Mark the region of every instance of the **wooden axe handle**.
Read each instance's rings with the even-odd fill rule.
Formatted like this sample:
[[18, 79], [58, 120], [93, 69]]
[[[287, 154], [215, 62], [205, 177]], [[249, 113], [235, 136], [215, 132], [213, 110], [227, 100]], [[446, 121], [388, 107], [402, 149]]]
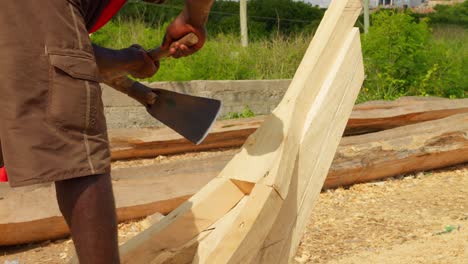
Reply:
[[106, 84], [136, 100], [142, 104], [142, 105], [147, 106], [154, 104], [156, 101], [156, 94], [152, 92], [152, 89], [138, 82], [131, 79], [126, 76], [123, 76], [110, 81], [105, 82]]
[[[124, 93], [146, 106], [154, 104], [156, 100], [156, 94], [152, 92], [152, 89], [138, 82], [132, 80], [126, 76], [118, 78], [106, 83], [116, 89]], [[154, 61], [158, 61], [162, 59], [170, 56], [169, 50], [161, 49], [163, 48], [159, 47], [148, 52], [148, 53]], [[192, 46], [198, 43], [198, 37], [193, 33], [189, 33], [177, 42], [188, 46]]]
[[[156, 48], [147, 52], [154, 61], [159, 61], [162, 59], [170, 56], [170, 52], [169, 49], [163, 49], [160, 47]], [[194, 34], [194, 33], [190, 33], [185, 36], [179, 40], [175, 41], [177, 42], [185, 45], [188, 47], [192, 46], [197, 44], [199, 40], [197, 35]], [[172, 48], [174, 44], [172, 44], [171, 47]]]

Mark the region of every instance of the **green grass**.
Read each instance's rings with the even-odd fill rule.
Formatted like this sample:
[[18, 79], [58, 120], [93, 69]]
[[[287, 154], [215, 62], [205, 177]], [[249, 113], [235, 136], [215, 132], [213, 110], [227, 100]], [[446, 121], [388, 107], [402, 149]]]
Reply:
[[[161, 67], [157, 75], [146, 81], [177, 81], [200, 80], [237, 80], [260, 79], [277, 79], [292, 78], [311, 39], [311, 35], [297, 35], [289, 38], [278, 36], [271, 40], [259, 40], [251, 43], [247, 48], [241, 47], [238, 36], [218, 34], [217, 36], [210, 36], [203, 49], [192, 56], [180, 59], [166, 59], [161, 62]], [[106, 47], [118, 49], [127, 47], [136, 42], [147, 49], [153, 48], [161, 42], [164, 32], [160, 29], [166, 26], [152, 28], [137, 20], [127, 21], [116, 20], [111, 22], [103, 29], [92, 36], [93, 42]]]
[[[153, 77], [145, 81], [159, 81], [220, 80], [286, 79], [292, 78], [312, 38], [312, 34], [298, 34], [288, 37], [277, 35], [269, 39], [252, 41], [247, 48], [241, 47], [239, 37], [235, 35], [218, 34], [214, 36], [210, 36], [203, 49], [193, 56], [180, 59], [167, 59], [162, 61], [160, 71]], [[366, 68], [367, 80], [359, 97], [359, 102], [382, 99], [391, 100], [401, 96], [412, 95], [427, 96], [431, 95], [457, 98], [468, 97], [468, 69], [467, 65], [468, 55], [468, 29], [458, 26], [436, 26], [429, 32], [430, 38], [424, 45], [413, 44], [419, 48], [408, 51], [418, 51], [419, 56], [424, 56], [423, 60], [417, 61], [410, 61], [412, 65], [405, 70], [413, 73], [394, 77], [386, 74], [392, 74], [401, 70], [393, 63], [397, 60], [378, 55], [380, 60], [374, 60], [374, 64], [378, 66], [384, 66], [384, 70], [393, 67], [392, 72], [383, 72], [369, 64], [373, 55], [364, 53]], [[148, 49], [153, 48], [161, 43], [166, 25], [149, 26], [139, 19], [124, 19], [120, 18], [114, 20], [92, 36], [93, 41], [97, 44], [116, 49], [128, 47], [132, 44], [137, 43]], [[396, 46], [396, 54], [407, 54], [400, 52]], [[364, 38], [362, 47], [366, 46]], [[405, 67], [410, 64], [402, 63]]]
[[226, 119], [231, 119], [248, 118], [255, 117], [255, 115], [253, 111], [251, 110], [249, 106], [245, 106], [242, 112], [230, 112], [223, 118]]

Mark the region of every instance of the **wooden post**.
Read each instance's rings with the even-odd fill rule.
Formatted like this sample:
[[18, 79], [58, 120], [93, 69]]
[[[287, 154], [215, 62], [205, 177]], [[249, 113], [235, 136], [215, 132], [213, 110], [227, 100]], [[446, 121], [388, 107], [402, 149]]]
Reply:
[[366, 35], [368, 33], [370, 24], [369, 19], [369, 0], [364, 0], [364, 31]]
[[241, 37], [241, 43], [243, 47], [247, 47], [248, 45], [248, 35], [247, 16], [247, 0], [240, 0], [240, 17]]

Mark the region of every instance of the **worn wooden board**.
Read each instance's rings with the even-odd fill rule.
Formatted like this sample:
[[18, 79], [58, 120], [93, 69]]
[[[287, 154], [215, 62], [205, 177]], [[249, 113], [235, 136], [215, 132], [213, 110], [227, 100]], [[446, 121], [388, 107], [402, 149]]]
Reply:
[[[224, 148], [230, 148], [241, 147], [249, 136], [257, 130], [265, 120], [266, 116], [260, 116], [251, 118], [218, 121], [205, 141], [200, 145], [193, 144], [168, 128], [140, 128], [114, 129], [109, 131], [109, 136], [113, 159], [116, 160], [155, 157], [161, 155], [168, 155]], [[345, 130], [345, 136], [375, 132], [416, 123], [438, 119], [460, 113], [468, 113], [468, 99], [450, 99], [430, 97], [403, 97], [394, 101], [372, 101], [357, 105], [353, 109]]]
[[[228, 153], [218, 155], [215, 159], [210, 157], [188, 161], [182, 160], [163, 164], [144, 167], [120, 169], [113, 170], [113, 185], [116, 201], [118, 220], [123, 221], [147, 216], [156, 212], [167, 214], [172, 211], [188, 199], [205, 185], [212, 180], [234, 154]], [[0, 245], [12, 245], [58, 238], [68, 235], [68, 229], [58, 208], [55, 196], [55, 189], [52, 184], [11, 189], [5, 184], [1, 184], [0, 189], [0, 235]]]
[[222, 230], [217, 230], [223, 235], [217, 238], [216, 243], [212, 243], [209, 248], [199, 248], [196, 255], [206, 255], [202, 263], [228, 263], [232, 264], [241, 263], [250, 263], [255, 256], [254, 252], [258, 252], [261, 248], [262, 242], [268, 234], [270, 229], [274, 222], [275, 217], [278, 213], [283, 203], [283, 199], [279, 195], [274, 188], [260, 184], [256, 184], [248, 198], [244, 207], [235, 217], [231, 225], [222, 227]]
[[355, 106], [349, 120], [345, 131], [345, 135], [352, 135], [369, 133], [422, 122], [444, 118], [456, 114], [468, 112], [468, 99], [450, 99], [434, 97], [403, 97], [395, 101], [372, 101], [361, 104]]
[[[311, 153], [320, 153], [317, 159], [308, 160], [307, 166], [312, 169], [312, 173], [304, 173], [300, 184], [320, 190], [334, 155], [345, 126], [364, 79], [364, 72], [358, 30], [350, 28], [341, 44], [331, 42], [331, 49], [335, 43], [337, 51], [329, 51], [323, 62], [323, 67], [309, 73], [317, 83], [310, 83], [300, 89], [294, 86], [289, 89], [299, 89], [298, 98], [291, 107], [293, 111], [285, 107], [281, 110], [291, 113], [292, 121], [286, 131], [286, 137], [277, 150], [279, 154], [278, 163], [265, 164], [261, 165], [270, 168], [264, 176], [264, 180], [256, 184], [249, 199], [255, 200], [255, 206], [247, 206], [239, 215], [232, 226], [228, 227], [224, 238], [217, 244], [213, 245], [206, 263], [255, 263], [258, 252], [265, 248], [275, 248], [276, 245], [261, 246], [269, 233], [274, 220], [278, 218], [295, 219], [295, 214], [289, 215], [279, 215], [280, 209], [285, 206], [284, 195], [288, 195], [291, 181], [288, 176], [295, 175], [287, 169], [294, 168], [296, 164], [298, 150], [296, 146], [306, 147]], [[356, 19], [360, 9], [360, 2], [349, 1], [337, 4], [327, 11], [329, 15], [324, 18], [325, 23], [330, 20], [352, 18]], [[263, 189], [265, 192], [256, 193], [256, 189]], [[256, 142], [251, 146], [251, 150], [255, 150]], [[328, 36], [317, 34], [319, 39]], [[276, 195], [269, 196], [269, 191]], [[321, 169], [313, 171], [317, 166]], [[327, 71], [321, 72], [324, 67]], [[337, 41], [341, 41], [341, 35]], [[257, 176], [247, 174], [246, 176]]]
[[343, 138], [338, 149], [324, 188], [333, 188], [339, 186], [344, 186], [356, 183], [365, 182], [413, 172], [435, 169], [468, 162], [468, 113], [456, 115], [442, 119], [401, 127], [370, 134]]
[[[299, 242], [294, 239], [298, 234], [303, 232], [303, 228], [298, 228], [301, 217], [310, 214], [311, 209], [310, 205], [314, 203], [322, 187], [336, 151], [347, 121], [364, 79], [364, 70], [358, 29], [353, 29], [348, 34], [348, 38], [344, 41], [343, 48], [339, 55], [336, 69], [332, 70], [334, 74], [326, 93], [321, 96], [320, 103], [316, 103], [309, 113], [305, 124], [299, 153], [297, 154], [295, 167], [286, 199], [274, 225], [264, 243], [262, 249], [256, 259], [257, 262], [266, 263], [286, 263], [291, 260], [290, 252], [295, 252]], [[310, 199], [304, 198], [310, 195]]]
[[[440, 168], [468, 162], [468, 131], [465, 113], [451, 117], [365, 135], [342, 138], [324, 186], [326, 188], [333, 188], [355, 184], [413, 172]], [[185, 201], [207, 182], [214, 178], [232, 157], [236, 152], [230, 152], [191, 161], [176, 161], [161, 165], [126, 169], [114, 174], [114, 187], [117, 201], [119, 220], [133, 219], [157, 212], [168, 213]], [[62, 237], [69, 233], [56, 205], [54, 189], [50, 186], [31, 187], [12, 190], [4, 183], [0, 188], [0, 234], [0, 245], [34, 242]], [[30, 211], [31, 203], [39, 210]], [[198, 167], [195, 171], [193, 163]]]
[[329, 8], [300, 65], [283, 100], [257, 131], [249, 137], [238, 155], [224, 168], [219, 177], [255, 183], [262, 182], [275, 188], [283, 198], [287, 195], [288, 186], [294, 165], [295, 155], [298, 151], [303, 129], [309, 111], [316, 100], [320, 100], [319, 92], [332, 67], [345, 40], [359, 14], [361, 5], [359, 1], [336, 1], [335, 8]]
[[109, 131], [109, 136], [112, 155], [113, 160], [144, 158], [155, 157], [161, 155], [166, 155], [200, 151], [213, 149], [238, 147], [242, 145], [247, 137], [251, 134], [263, 123], [264, 117], [257, 117], [240, 120], [225, 120], [216, 122], [207, 138], [199, 145], [195, 145], [168, 128], [137, 128], [115, 129]]
[[245, 195], [239, 188], [230, 181], [226, 179], [215, 179], [211, 181], [196, 194], [156, 224], [136, 236], [124, 244], [120, 249], [122, 263], [148, 263], [172, 250], [179, 248], [186, 244], [196, 237], [210, 226], [215, 223], [231, 210]]

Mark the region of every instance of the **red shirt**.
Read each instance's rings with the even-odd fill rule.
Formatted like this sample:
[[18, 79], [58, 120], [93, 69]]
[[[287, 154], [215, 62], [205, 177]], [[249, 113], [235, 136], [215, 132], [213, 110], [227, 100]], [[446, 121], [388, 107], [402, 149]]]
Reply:
[[105, 7], [102, 13], [99, 18], [90, 31], [90, 33], [92, 33], [98, 30], [110, 21], [110, 20], [122, 7], [126, 2], [128, 0], [110, 0], [109, 4]]
[[0, 170], [0, 182], [7, 182], [8, 180], [7, 174], [5, 168], [6, 167], [1, 167]]

